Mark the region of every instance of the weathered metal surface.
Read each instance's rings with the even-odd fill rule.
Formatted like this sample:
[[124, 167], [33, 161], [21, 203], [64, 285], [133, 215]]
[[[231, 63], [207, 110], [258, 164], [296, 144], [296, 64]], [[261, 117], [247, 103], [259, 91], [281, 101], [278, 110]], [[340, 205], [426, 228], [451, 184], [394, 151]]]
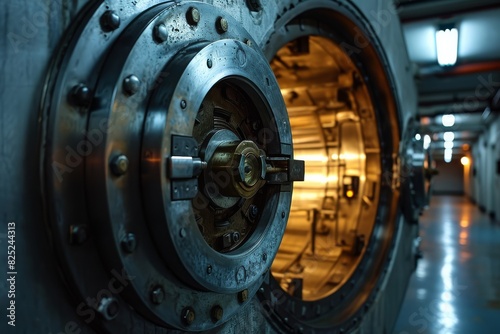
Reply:
[[[192, 211], [190, 201], [163, 201], [172, 194], [168, 181], [167, 158], [171, 149], [169, 134], [191, 136], [199, 107], [210, 87], [226, 76], [239, 75], [252, 84], [243, 87], [259, 116], [247, 125], [249, 132], [234, 130], [239, 140], [267, 126], [277, 138], [266, 146], [254, 139], [269, 157], [277, 156], [292, 159], [291, 133], [279, 88], [261, 53], [270, 61], [286, 37], [286, 24], [306, 11], [317, 9], [347, 18], [354, 23], [344, 27], [344, 45], [360, 63], [370, 81], [387, 80], [389, 89], [376, 96], [384, 107], [393, 98], [392, 117], [382, 118], [381, 131], [390, 134], [386, 146], [387, 161], [381, 162], [385, 172], [392, 164], [392, 153], [397, 153], [406, 120], [414, 114], [415, 93], [397, 17], [389, 1], [319, 1], [315, 0], [245, 1], [83, 1], [5, 1], [0, 4], [3, 19], [0, 56], [0, 118], [0, 207], [2, 220], [15, 222], [17, 243], [16, 328], [2, 321], [1, 332], [86, 333], [173, 333], [192, 330], [225, 333], [248, 332], [268, 333], [292, 331], [316, 332], [349, 330], [367, 333], [389, 331], [413, 266], [412, 242], [417, 229], [403, 220], [389, 193], [379, 209], [380, 226], [394, 226], [390, 245], [374, 274], [369, 301], [344, 318], [346, 303], [332, 315], [321, 303], [335, 303], [340, 293], [330, 300], [305, 304], [309, 320], [283, 315], [294, 307], [267, 272], [279, 245], [288, 215], [291, 187], [287, 184], [270, 185], [258, 200], [243, 205], [244, 229], [256, 225], [252, 238], [235, 238], [236, 230], [222, 233], [231, 237], [227, 249], [235, 246], [236, 254], [218, 252], [206, 244], [193, 215], [183, 215]], [[383, 71], [372, 71], [366, 55], [376, 55]], [[366, 33], [375, 53], [370, 53], [359, 32]], [[0, 230], [0, 246], [7, 248], [6, 230]], [[4, 279], [0, 284], [3, 302], [9, 287]], [[321, 329], [319, 314], [328, 318], [329, 327]], [[145, 150], [144, 134], [155, 145]], [[148, 161], [163, 160], [151, 170]], [[355, 283], [346, 296], [362, 288]], [[149, 113], [149, 108], [164, 109], [163, 113]], [[180, 179], [197, 179], [203, 172]], [[158, 93], [151, 103], [148, 97], [153, 91]], [[210, 133], [210, 124], [199, 133]], [[161, 214], [171, 219], [161, 223]], [[149, 210], [158, 204], [163, 210]], [[205, 81], [186, 78], [201, 76]], [[292, 180], [301, 176], [298, 170]]]

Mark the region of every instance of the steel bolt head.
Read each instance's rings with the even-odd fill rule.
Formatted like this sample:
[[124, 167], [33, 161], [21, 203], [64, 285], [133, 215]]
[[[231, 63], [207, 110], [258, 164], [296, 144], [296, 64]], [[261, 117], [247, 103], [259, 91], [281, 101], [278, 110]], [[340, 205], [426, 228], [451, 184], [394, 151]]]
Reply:
[[102, 29], [107, 32], [113, 31], [119, 28], [120, 26], [121, 20], [119, 16], [115, 11], [109, 10], [102, 15], [101, 20], [100, 19]]
[[195, 25], [200, 22], [201, 16], [199, 10], [195, 7], [190, 7], [186, 15], [187, 20], [190, 25]]
[[137, 246], [137, 239], [134, 233], [127, 233], [123, 239], [121, 241], [121, 245], [123, 250], [128, 253], [132, 253], [136, 250]]
[[229, 27], [228, 22], [225, 18], [221, 17], [219, 17], [216, 22], [216, 28], [218, 32], [222, 34], [223, 33], [227, 32]]
[[111, 297], [105, 297], [100, 300], [97, 310], [104, 318], [106, 320], [113, 320], [118, 315], [119, 309], [119, 304], [117, 300], [115, 298]]
[[162, 303], [164, 301], [165, 297], [165, 293], [163, 288], [159, 286], [156, 286], [151, 292], [151, 300], [154, 304], [158, 305]]
[[184, 308], [181, 315], [181, 319], [184, 324], [188, 326], [192, 324], [194, 322], [195, 318], [195, 313], [192, 307], [187, 307], [185, 308]]
[[208, 266], [207, 267], [207, 274], [211, 275], [210, 274], [212, 273], [213, 269], [214, 268], [210, 265]]
[[141, 81], [140, 80], [137, 76], [133, 75], [130, 75], [124, 79], [123, 84], [123, 88], [126, 93], [130, 96], [133, 95], [139, 91], [141, 85]]
[[117, 176], [121, 176], [127, 173], [129, 165], [129, 161], [127, 157], [124, 155], [119, 155], [113, 159], [111, 163], [111, 169], [113, 173]]
[[207, 59], [207, 66], [208, 68], [212, 68], [213, 64], [213, 61], [211, 59]]
[[187, 103], [186, 100], [181, 100], [180, 105], [182, 109], [185, 109], [187, 107]]
[[87, 226], [83, 225], [74, 225], [70, 226], [70, 243], [73, 244], [81, 244], [85, 242], [87, 240], [88, 236]]
[[164, 23], [160, 23], [154, 27], [154, 39], [159, 43], [165, 42], [167, 40], [168, 36], [168, 30], [165, 24]]
[[245, 302], [248, 300], [249, 294], [247, 289], [244, 290], [238, 293], [238, 299], [240, 303], [244, 303]]
[[216, 305], [212, 307], [211, 312], [211, 318], [214, 323], [218, 322], [219, 321], [223, 318], [223, 309], [221, 306], [217, 305]]
[[69, 99], [72, 104], [76, 106], [84, 107], [89, 105], [92, 99], [92, 93], [88, 86], [84, 84], [80, 83], [72, 88]]

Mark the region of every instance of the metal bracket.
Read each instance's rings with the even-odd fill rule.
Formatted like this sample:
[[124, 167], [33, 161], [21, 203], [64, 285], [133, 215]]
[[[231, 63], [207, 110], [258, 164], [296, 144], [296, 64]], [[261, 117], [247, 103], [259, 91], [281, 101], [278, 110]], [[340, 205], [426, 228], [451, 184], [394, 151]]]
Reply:
[[172, 156], [167, 158], [167, 164], [168, 176], [172, 182], [171, 194], [172, 200], [187, 200], [192, 199], [198, 194], [198, 182], [197, 178], [206, 167], [207, 163], [196, 157], [198, 154], [198, 143], [194, 138], [185, 136], [174, 136], [172, 138]]
[[173, 156], [168, 158], [168, 164], [169, 178], [173, 180], [176, 179], [188, 179], [196, 177], [200, 175], [203, 169], [206, 169], [207, 163], [202, 161], [200, 158], [196, 158], [184, 156]]
[[266, 181], [270, 184], [279, 184], [288, 183], [296, 181], [304, 181], [305, 169], [305, 162], [301, 160], [295, 160], [284, 157], [268, 157], [266, 161], [267, 165], [266, 176]]

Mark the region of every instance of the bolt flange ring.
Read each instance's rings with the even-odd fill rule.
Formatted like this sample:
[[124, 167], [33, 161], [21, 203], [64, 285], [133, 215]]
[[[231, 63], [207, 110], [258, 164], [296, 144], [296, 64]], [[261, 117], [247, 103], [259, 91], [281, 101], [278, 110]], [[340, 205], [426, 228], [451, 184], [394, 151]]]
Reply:
[[[131, 321], [138, 323], [150, 321], [163, 327], [197, 331], [206, 331], [223, 324], [241, 308], [240, 291], [247, 291], [248, 301], [255, 294], [272, 259], [273, 250], [264, 250], [271, 256], [263, 263], [261, 245], [278, 245], [286, 221], [275, 213], [289, 210], [291, 184], [275, 184], [260, 188], [273, 198], [264, 205], [264, 200], [245, 199], [244, 207], [238, 208], [239, 200], [224, 213], [229, 218], [239, 212], [248, 215], [250, 205], [259, 206], [258, 214], [246, 220], [253, 233], [243, 234], [241, 228], [228, 235], [233, 246], [220, 252], [213, 248], [199, 228], [192, 199], [208, 163], [202, 160], [202, 142], [215, 127], [204, 120], [196, 127], [202, 101], [216, 101], [215, 95], [237, 90], [252, 107], [235, 104], [224, 109], [238, 115], [226, 129], [234, 134], [238, 141], [251, 140], [268, 155], [290, 157], [292, 151], [288, 120], [277, 84], [265, 59], [249, 34], [236, 20], [219, 8], [199, 2], [161, 2], [145, 0], [133, 5], [126, 1], [94, 2], [75, 25], [65, 44], [69, 47], [59, 54], [47, 82], [47, 93], [42, 104], [47, 120], [45, 154], [46, 191], [51, 230], [62, 268], [69, 282], [74, 284], [78, 303], [90, 296], [96, 296], [113, 281], [110, 299], [120, 312], [112, 313], [114, 318], [99, 317], [91, 325], [99, 332], [124, 332]], [[259, 134], [239, 131], [240, 121], [249, 110], [256, 111], [255, 121], [271, 126], [259, 141]], [[183, 182], [182, 176], [190, 179], [181, 196], [173, 196], [176, 182]], [[215, 28], [219, 17], [225, 17], [228, 29], [222, 34]], [[172, 137], [182, 140], [181, 159], [169, 159], [178, 155]], [[197, 315], [186, 322], [183, 318], [183, 310], [188, 307]], [[169, 173], [168, 166], [188, 166], [188, 171]], [[215, 304], [223, 308], [214, 323], [211, 311]], [[87, 227], [88, 235], [80, 238], [75, 227]], [[246, 243], [255, 241], [259, 248], [250, 252]], [[89, 272], [88, 267], [104, 269]], [[204, 78], [198, 85], [195, 77]], [[74, 266], [83, 262], [88, 266]]]

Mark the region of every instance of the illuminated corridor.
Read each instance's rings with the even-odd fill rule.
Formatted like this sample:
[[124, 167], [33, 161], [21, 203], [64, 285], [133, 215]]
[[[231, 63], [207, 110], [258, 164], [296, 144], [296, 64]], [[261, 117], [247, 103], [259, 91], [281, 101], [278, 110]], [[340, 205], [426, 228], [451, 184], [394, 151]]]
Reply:
[[447, 196], [436, 196], [432, 199], [430, 207], [423, 215], [421, 221], [421, 250], [424, 257], [419, 261], [417, 269], [411, 280], [395, 329], [394, 334], [415, 333], [500, 333], [500, 226], [493, 222], [474, 205], [463, 197]]

